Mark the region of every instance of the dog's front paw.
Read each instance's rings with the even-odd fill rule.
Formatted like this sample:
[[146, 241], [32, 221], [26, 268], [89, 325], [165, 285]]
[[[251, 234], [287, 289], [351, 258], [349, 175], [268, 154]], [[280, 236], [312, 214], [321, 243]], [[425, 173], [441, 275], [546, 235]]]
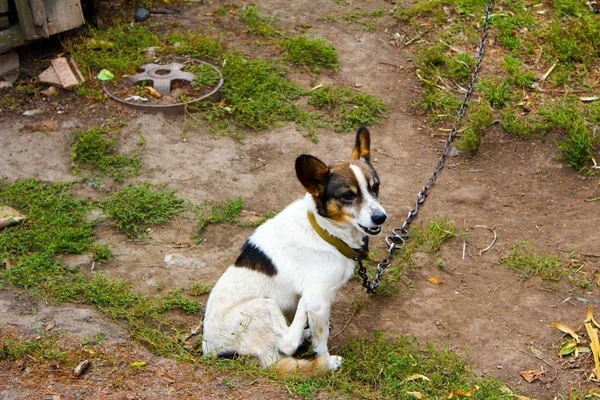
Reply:
[[341, 367], [343, 362], [343, 358], [339, 356], [335, 356], [335, 355], [329, 357], [329, 370], [337, 370]]

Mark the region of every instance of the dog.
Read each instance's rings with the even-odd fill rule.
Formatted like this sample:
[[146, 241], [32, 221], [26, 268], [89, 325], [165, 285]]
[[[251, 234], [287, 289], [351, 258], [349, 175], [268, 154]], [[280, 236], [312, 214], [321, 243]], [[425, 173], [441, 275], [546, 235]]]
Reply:
[[[228, 268], [214, 286], [207, 301], [203, 323], [202, 349], [205, 357], [231, 357], [235, 355], [248, 355], [256, 358], [261, 367], [268, 368], [274, 364], [279, 373], [285, 376], [296, 374], [307, 377], [318, 376], [341, 367], [342, 357], [328, 354], [328, 344], [330, 311], [338, 290], [352, 277], [358, 258], [365, 255], [368, 237], [378, 235], [387, 215], [378, 198], [380, 182], [370, 158], [370, 131], [362, 126], [357, 132], [355, 143], [350, 161], [338, 161], [329, 166], [314, 156], [303, 154], [296, 159], [295, 166], [297, 177], [306, 190], [306, 195], [287, 206], [283, 211], [257, 228], [244, 244], [235, 263]], [[314, 359], [296, 359], [292, 357], [301, 343], [309, 340], [315, 355]]]

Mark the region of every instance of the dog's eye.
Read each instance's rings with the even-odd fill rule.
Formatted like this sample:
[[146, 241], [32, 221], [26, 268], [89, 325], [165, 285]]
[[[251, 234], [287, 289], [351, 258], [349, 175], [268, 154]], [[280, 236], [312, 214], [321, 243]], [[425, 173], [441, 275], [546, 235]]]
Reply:
[[346, 191], [348, 192], [344, 192], [341, 196], [341, 198], [343, 201], [350, 202], [357, 198], [357, 194], [351, 191]]
[[378, 195], [379, 191], [380, 184], [378, 183], [380, 182], [377, 182], [373, 184], [372, 189], [373, 193], [376, 195]]

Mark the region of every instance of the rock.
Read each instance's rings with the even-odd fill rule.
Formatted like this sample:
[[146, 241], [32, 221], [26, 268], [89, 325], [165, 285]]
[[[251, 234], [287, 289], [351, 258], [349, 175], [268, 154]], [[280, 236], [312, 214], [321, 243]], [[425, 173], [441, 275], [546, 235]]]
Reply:
[[85, 81], [74, 60], [62, 57], [51, 60], [51, 66], [45, 70], [39, 75], [39, 79], [41, 82], [67, 89], [72, 88]]
[[0, 206], [0, 229], [12, 225], [16, 224], [26, 219], [26, 216], [22, 214], [14, 208], [6, 206]]
[[51, 86], [46, 89], [40, 92], [44, 97], [51, 97], [55, 96], [58, 92], [57, 88], [55, 86]]
[[56, 121], [50, 120], [45, 120], [43, 121], [35, 122], [24, 126], [23, 130], [33, 132], [37, 131], [42, 132], [52, 132], [57, 130], [60, 128], [60, 124]]
[[23, 116], [32, 117], [43, 113], [44, 111], [40, 109], [35, 109], [31, 110], [27, 110], [22, 113]]
[[12, 86], [16, 81], [18, 77], [19, 71], [19, 58], [18, 54], [14, 51], [9, 51], [11, 52], [4, 53], [0, 55], [0, 77], [6, 82]]
[[448, 157], [456, 157], [460, 155], [461, 154], [460, 150], [459, 150], [454, 146], [452, 146], [447, 153]]
[[181, 267], [186, 268], [201, 268], [206, 267], [206, 263], [204, 263], [194, 259], [186, 257], [180, 253], [172, 253], [174, 254], [169, 254], [164, 257], [165, 268]]
[[150, 19], [150, 13], [147, 9], [143, 8], [139, 8], [136, 12], [134, 17], [136, 21], [141, 22], [147, 20], [149, 17]]
[[458, 204], [469, 204], [473, 205], [486, 203], [485, 202], [490, 198], [490, 194], [488, 189], [484, 187], [473, 187], [469, 188], [463, 188], [455, 191], [449, 195], [449, 201]]

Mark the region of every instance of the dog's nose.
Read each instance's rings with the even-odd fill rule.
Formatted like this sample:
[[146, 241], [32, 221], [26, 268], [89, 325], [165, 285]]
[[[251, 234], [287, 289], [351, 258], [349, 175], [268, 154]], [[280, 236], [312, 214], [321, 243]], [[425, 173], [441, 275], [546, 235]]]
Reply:
[[385, 222], [387, 217], [385, 213], [376, 213], [378, 214], [373, 214], [371, 217], [373, 223], [377, 225], [381, 225]]

